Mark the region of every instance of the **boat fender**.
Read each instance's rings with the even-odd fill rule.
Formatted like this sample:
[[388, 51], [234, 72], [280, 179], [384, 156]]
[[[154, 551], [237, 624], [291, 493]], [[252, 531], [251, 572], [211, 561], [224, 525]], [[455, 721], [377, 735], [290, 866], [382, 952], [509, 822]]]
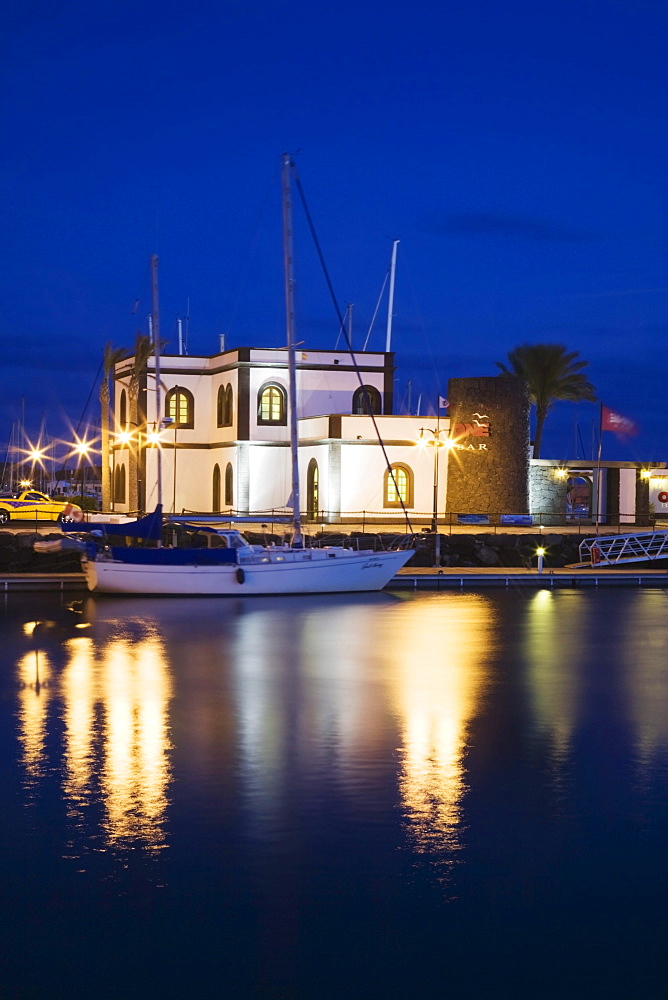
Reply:
[[243, 584], [245, 581], [245, 571], [241, 568], [236, 569], [236, 578], [239, 584]]

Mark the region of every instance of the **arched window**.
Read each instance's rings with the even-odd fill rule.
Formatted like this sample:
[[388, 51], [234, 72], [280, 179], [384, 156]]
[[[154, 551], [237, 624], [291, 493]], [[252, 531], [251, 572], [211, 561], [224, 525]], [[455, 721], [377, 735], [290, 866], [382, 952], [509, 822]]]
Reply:
[[219, 464], [215, 464], [213, 472], [213, 490], [212, 509], [213, 513], [218, 513], [221, 509], [221, 476]]
[[125, 503], [126, 483], [126, 478], [125, 465], [122, 464], [116, 467], [114, 475], [114, 481], [113, 498], [115, 503]]
[[386, 470], [384, 480], [384, 508], [401, 507], [402, 501], [404, 506], [413, 507], [413, 472], [408, 466], [401, 464], [393, 464], [390, 469]]
[[357, 389], [353, 395], [352, 410], [352, 414], [381, 414], [381, 395], [377, 388], [373, 386], [365, 385]]
[[176, 386], [167, 393], [165, 403], [165, 417], [172, 420], [172, 427], [185, 428], [194, 428], [194, 399], [192, 393], [188, 390], [180, 386]]
[[311, 459], [308, 466], [307, 475], [307, 509], [308, 517], [313, 520], [317, 519], [319, 510], [319, 474], [318, 465], [315, 459]]
[[268, 383], [259, 390], [258, 397], [258, 425], [287, 425], [287, 397], [283, 387], [275, 383]]
[[228, 463], [225, 470], [225, 505], [228, 507], [232, 507], [234, 503], [234, 494], [233, 467], [231, 463]]
[[127, 431], [127, 398], [125, 388], [121, 392], [119, 406], [119, 423], [121, 431]]
[[220, 386], [218, 390], [217, 399], [217, 427], [223, 427], [232, 426], [233, 422], [233, 394], [232, 387], [229, 383], [227, 386]]
[[223, 426], [232, 426], [233, 422], [233, 392], [231, 384], [228, 384], [225, 390], [224, 398], [223, 417]]

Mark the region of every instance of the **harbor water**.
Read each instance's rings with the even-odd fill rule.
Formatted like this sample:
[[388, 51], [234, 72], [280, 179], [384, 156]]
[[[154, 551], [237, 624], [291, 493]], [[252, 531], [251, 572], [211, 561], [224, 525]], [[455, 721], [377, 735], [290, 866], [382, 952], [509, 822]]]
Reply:
[[232, 599], [83, 599], [52, 595], [8, 595], [0, 609], [0, 782], [3, 963], [1, 994], [10, 998], [224, 997], [229, 998], [449, 997], [456, 998], [649, 997], [665, 991], [668, 850], [668, 597], [662, 590], [510, 590], [328, 597]]

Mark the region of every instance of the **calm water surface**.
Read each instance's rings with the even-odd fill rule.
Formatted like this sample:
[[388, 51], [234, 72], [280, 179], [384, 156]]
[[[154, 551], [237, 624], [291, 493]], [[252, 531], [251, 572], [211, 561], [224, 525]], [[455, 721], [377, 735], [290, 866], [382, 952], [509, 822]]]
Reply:
[[0, 608], [0, 784], [3, 965], [2, 997], [110, 997], [353, 998], [381, 993], [388, 997], [651, 997], [665, 994], [668, 848], [668, 597], [662, 591], [452, 593], [348, 598], [92, 600], [70, 606], [52, 597], [11, 597]]

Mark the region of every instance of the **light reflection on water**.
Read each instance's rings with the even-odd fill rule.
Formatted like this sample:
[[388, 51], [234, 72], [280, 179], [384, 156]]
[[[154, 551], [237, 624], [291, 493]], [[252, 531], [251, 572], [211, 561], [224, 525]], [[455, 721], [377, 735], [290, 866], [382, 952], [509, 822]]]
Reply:
[[[498, 602], [488, 595], [464, 593], [405, 599], [379, 595], [351, 602], [349, 598], [250, 600], [212, 605], [206, 601], [142, 602], [140, 615], [134, 601], [87, 602], [78, 624], [89, 628], [59, 630], [50, 622], [26, 622], [22, 629], [31, 648], [17, 658], [19, 742], [26, 789], [34, 793], [40, 781], [53, 780], [57, 769], [47, 750], [48, 726], [56, 716], [62, 720], [62, 793], [75, 826], [81, 825], [95, 801], [103, 804], [102, 841], [110, 848], [136, 841], [148, 849], [164, 846], [172, 767], [170, 708], [176, 675], [193, 722], [181, 739], [199, 749], [188, 775], [193, 781], [205, 755], [235, 761], [250, 834], [273, 837], [284, 825], [284, 798], [296, 774], [311, 781], [314, 801], [324, 792], [316, 783], [337, 781], [351, 807], [364, 812], [377, 780], [386, 780], [388, 761], [395, 752], [398, 801], [414, 851], [453, 854], [461, 845], [462, 803], [469, 784], [465, 761], [471, 723], [479, 714], [500, 640]], [[519, 627], [532, 728], [549, 736], [552, 765], [558, 772], [566, 763], [586, 700], [589, 606], [580, 596], [543, 590], [527, 594]], [[666, 596], [659, 592], [628, 595], [639, 606], [627, 620], [609, 625], [628, 646], [629, 668], [621, 678], [641, 760], [649, 761], [658, 748], [668, 747], [668, 664], [665, 634], [652, 629], [652, 621], [665, 610]], [[53, 668], [54, 643], [60, 647], [62, 670]], [[229, 676], [229, 688], [215, 685], [221, 671]], [[638, 615], [648, 626], [638, 630]]]
[[[280, 977], [286, 959], [303, 939], [325, 968], [332, 957], [318, 951], [335, 913], [362, 938], [376, 925], [419, 942], [440, 927], [444, 900], [457, 916], [447, 933], [473, 952], [482, 927], [508, 920], [514, 934], [531, 938], [538, 910], [564, 935], [574, 917], [597, 927], [626, 906], [631, 935], [666, 870], [656, 870], [668, 832], [668, 651], [667, 596], [662, 592], [557, 592], [539, 591], [300, 599], [85, 601], [75, 614], [61, 609], [48, 620], [6, 615], [5, 667], [11, 668], [17, 775], [32, 824], [49, 823], [64, 864], [63, 887], [73, 872], [98, 879], [100, 855], [120, 859], [140, 885], [169, 890], [173, 915], [191, 898], [234, 927], [245, 905], [254, 913], [240, 933], [249, 941], [263, 920], [276, 940], [273, 962], [262, 975]], [[550, 937], [544, 927], [533, 943], [535, 955]], [[325, 995], [312, 988], [283, 995]], [[55, 799], [66, 808], [62, 830]]]
[[488, 661], [495, 627], [494, 607], [488, 598], [474, 594], [461, 594], [445, 604], [435, 599], [405, 605], [383, 637], [383, 654], [390, 667], [391, 698], [399, 729], [401, 769], [398, 776], [403, 812], [409, 828], [414, 849], [423, 852], [454, 852], [460, 845], [461, 804], [466, 787], [464, 760], [469, 724], [479, 710], [479, 701], [487, 680]]
[[[18, 735], [28, 783], [35, 789], [37, 780], [62, 773], [62, 791], [70, 827], [69, 853], [85, 852], [91, 845], [84, 840], [101, 841], [111, 848], [136, 844], [153, 850], [163, 844], [170, 775], [168, 707], [171, 696], [171, 681], [162, 643], [155, 630], [142, 624], [133, 642], [113, 629], [100, 644], [90, 633], [56, 630], [56, 639], [64, 658], [64, 667], [57, 675], [52, 668], [47, 650], [41, 647], [40, 624], [30, 633], [36, 650], [22, 656], [17, 665], [19, 680]], [[56, 714], [62, 723], [62, 772], [47, 751], [46, 738], [48, 726]], [[104, 814], [101, 830], [91, 830], [85, 817], [99, 800]], [[54, 629], [45, 628], [48, 642], [54, 643]]]

